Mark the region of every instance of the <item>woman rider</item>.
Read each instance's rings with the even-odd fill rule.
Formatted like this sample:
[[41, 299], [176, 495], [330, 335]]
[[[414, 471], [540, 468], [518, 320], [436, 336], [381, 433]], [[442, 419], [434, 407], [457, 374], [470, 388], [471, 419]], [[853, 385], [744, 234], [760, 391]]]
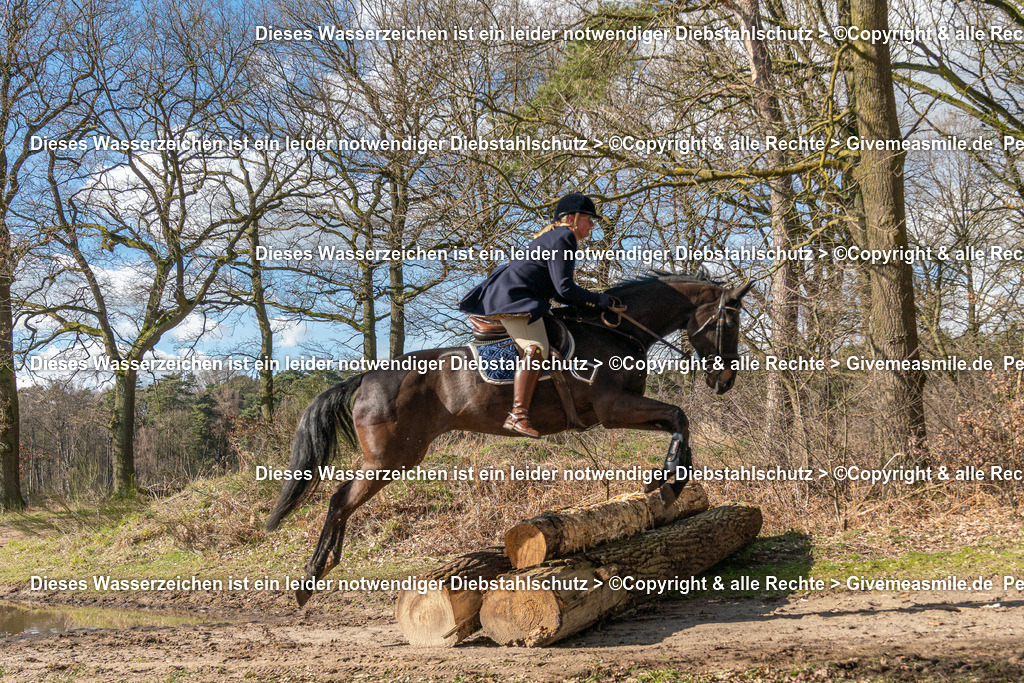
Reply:
[[601, 220], [592, 199], [580, 193], [570, 193], [557, 203], [553, 224], [541, 231], [528, 246], [524, 259], [512, 261], [498, 268], [460, 302], [459, 309], [469, 314], [497, 319], [502, 323], [522, 353], [522, 359], [517, 365], [514, 382], [514, 403], [503, 428], [535, 439], [540, 436], [530, 422], [529, 409], [532, 396], [541, 373], [541, 363], [551, 355], [542, 315], [551, 309], [550, 298], [566, 304], [597, 306], [605, 310], [613, 304], [608, 294], [591, 292], [574, 283], [575, 253], [578, 241], [589, 237], [596, 220]]

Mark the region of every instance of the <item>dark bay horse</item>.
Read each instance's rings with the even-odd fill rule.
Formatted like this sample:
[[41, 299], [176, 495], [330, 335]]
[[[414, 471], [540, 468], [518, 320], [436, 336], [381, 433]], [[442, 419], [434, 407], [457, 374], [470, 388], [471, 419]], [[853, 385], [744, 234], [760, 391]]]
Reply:
[[[422, 461], [430, 444], [445, 431], [460, 430], [509, 436], [502, 426], [512, 402], [512, 385], [495, 385], [483, 381], [475, 369], [451, 370], [443, 361], [454, 356], [469, 357], [466, 347], [417, 351], [406, 356], [420, 360], [436, 360], [443, 369], [426, 371], [372, 370], [347, 379], [318, 395], [302, 414], [294, 441], [289, 468], [294, 474], [283, 482], [276, 506], [266, 525], [273, 531], [319, 479], [318, 467], [328, 464], [339, 438], [363, 453], [360, 476], [338, 485], [332, 496], [325, 524], [306, 572], [306, 584], [320, 579], [340, 562], [346, 519], [389, 482], [375, 476], [373, 470], [393, 471], [414, 468]], [[585, 427], [627, 428], [664, 431], [673, 434], [664, 469], [691, 465], [688, 420], [680, 407], [645, 397], [646, 371], [613, 369], [608, 362], [615, 357], [643, 358], [658, 338], [685, 328], [693, 348], [707, 361], [706, 383], [720, 395], [732, 387], [736, 372], [729, 361], [737, 357], [740, 302], [752, 284], [731, 288], [694, 276], [658, 274], [616, 285], [607, 291], [627, 307], [626, 314], [640, 325], [624, 320], [614, 329], [598, 318], [563, 318], [576, 339], [576, 357], [602, 362], [589, 385], [566, 374], [579, 419]], [[532, 402], [531, 421], [542, 435], [558, 433], [570, 427], [553, 381], [539, 383]], [[295, 591], [300, 607], [308, 600], [312, 590]], [[677, 480], [673, 486], [676, 495], [686, 482]]]

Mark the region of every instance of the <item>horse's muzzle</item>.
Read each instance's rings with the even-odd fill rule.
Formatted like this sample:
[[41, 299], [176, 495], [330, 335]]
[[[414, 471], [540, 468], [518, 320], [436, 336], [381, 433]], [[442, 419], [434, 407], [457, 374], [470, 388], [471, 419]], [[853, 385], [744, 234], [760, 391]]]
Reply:
[[734, 383], [736, 376], [736, 372], [730, 369], [715, 371], [706, 374], [706, 383], [716, 394], [720, 395], [725, 393], [731, 389]]

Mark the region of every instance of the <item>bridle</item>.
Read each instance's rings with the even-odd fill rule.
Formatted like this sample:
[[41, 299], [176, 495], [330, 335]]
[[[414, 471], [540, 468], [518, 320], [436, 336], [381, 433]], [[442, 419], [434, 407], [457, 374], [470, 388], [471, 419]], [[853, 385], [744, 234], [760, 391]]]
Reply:
[[[724, 360], [738, 360], [740, 357], [738, 353], [724, 353], [724, 340], [725, 317], [728, 311], [739, 313], [741, 309], [741, 304], [738, 300], [730, 307], [727, 295], [729, 290], [723, 290], [719, 300], [718, 308], [715, 314], [711, 316], [693, 333], [692, 338], [702, 334], [713, 322], [715, 326], [715, 355]], [[702, 359], [703, 357], [694, 345], [694, 350]]]

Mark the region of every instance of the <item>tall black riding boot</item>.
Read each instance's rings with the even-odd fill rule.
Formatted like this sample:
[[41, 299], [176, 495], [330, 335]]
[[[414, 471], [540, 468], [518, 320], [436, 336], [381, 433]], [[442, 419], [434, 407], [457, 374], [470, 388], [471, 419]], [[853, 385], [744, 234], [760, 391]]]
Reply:
[[503, 425], [505, 429], [528, 437], [539, 438], [540, 435], [532, 425], [529, 418], [529, 408], [533, 394], [541, 373], [540, 363], [542, 359], [540, 347], [530, 346], [525, 351], [521, 362], [516, 370], [514, 381], [514, 403], [508, 418]]

